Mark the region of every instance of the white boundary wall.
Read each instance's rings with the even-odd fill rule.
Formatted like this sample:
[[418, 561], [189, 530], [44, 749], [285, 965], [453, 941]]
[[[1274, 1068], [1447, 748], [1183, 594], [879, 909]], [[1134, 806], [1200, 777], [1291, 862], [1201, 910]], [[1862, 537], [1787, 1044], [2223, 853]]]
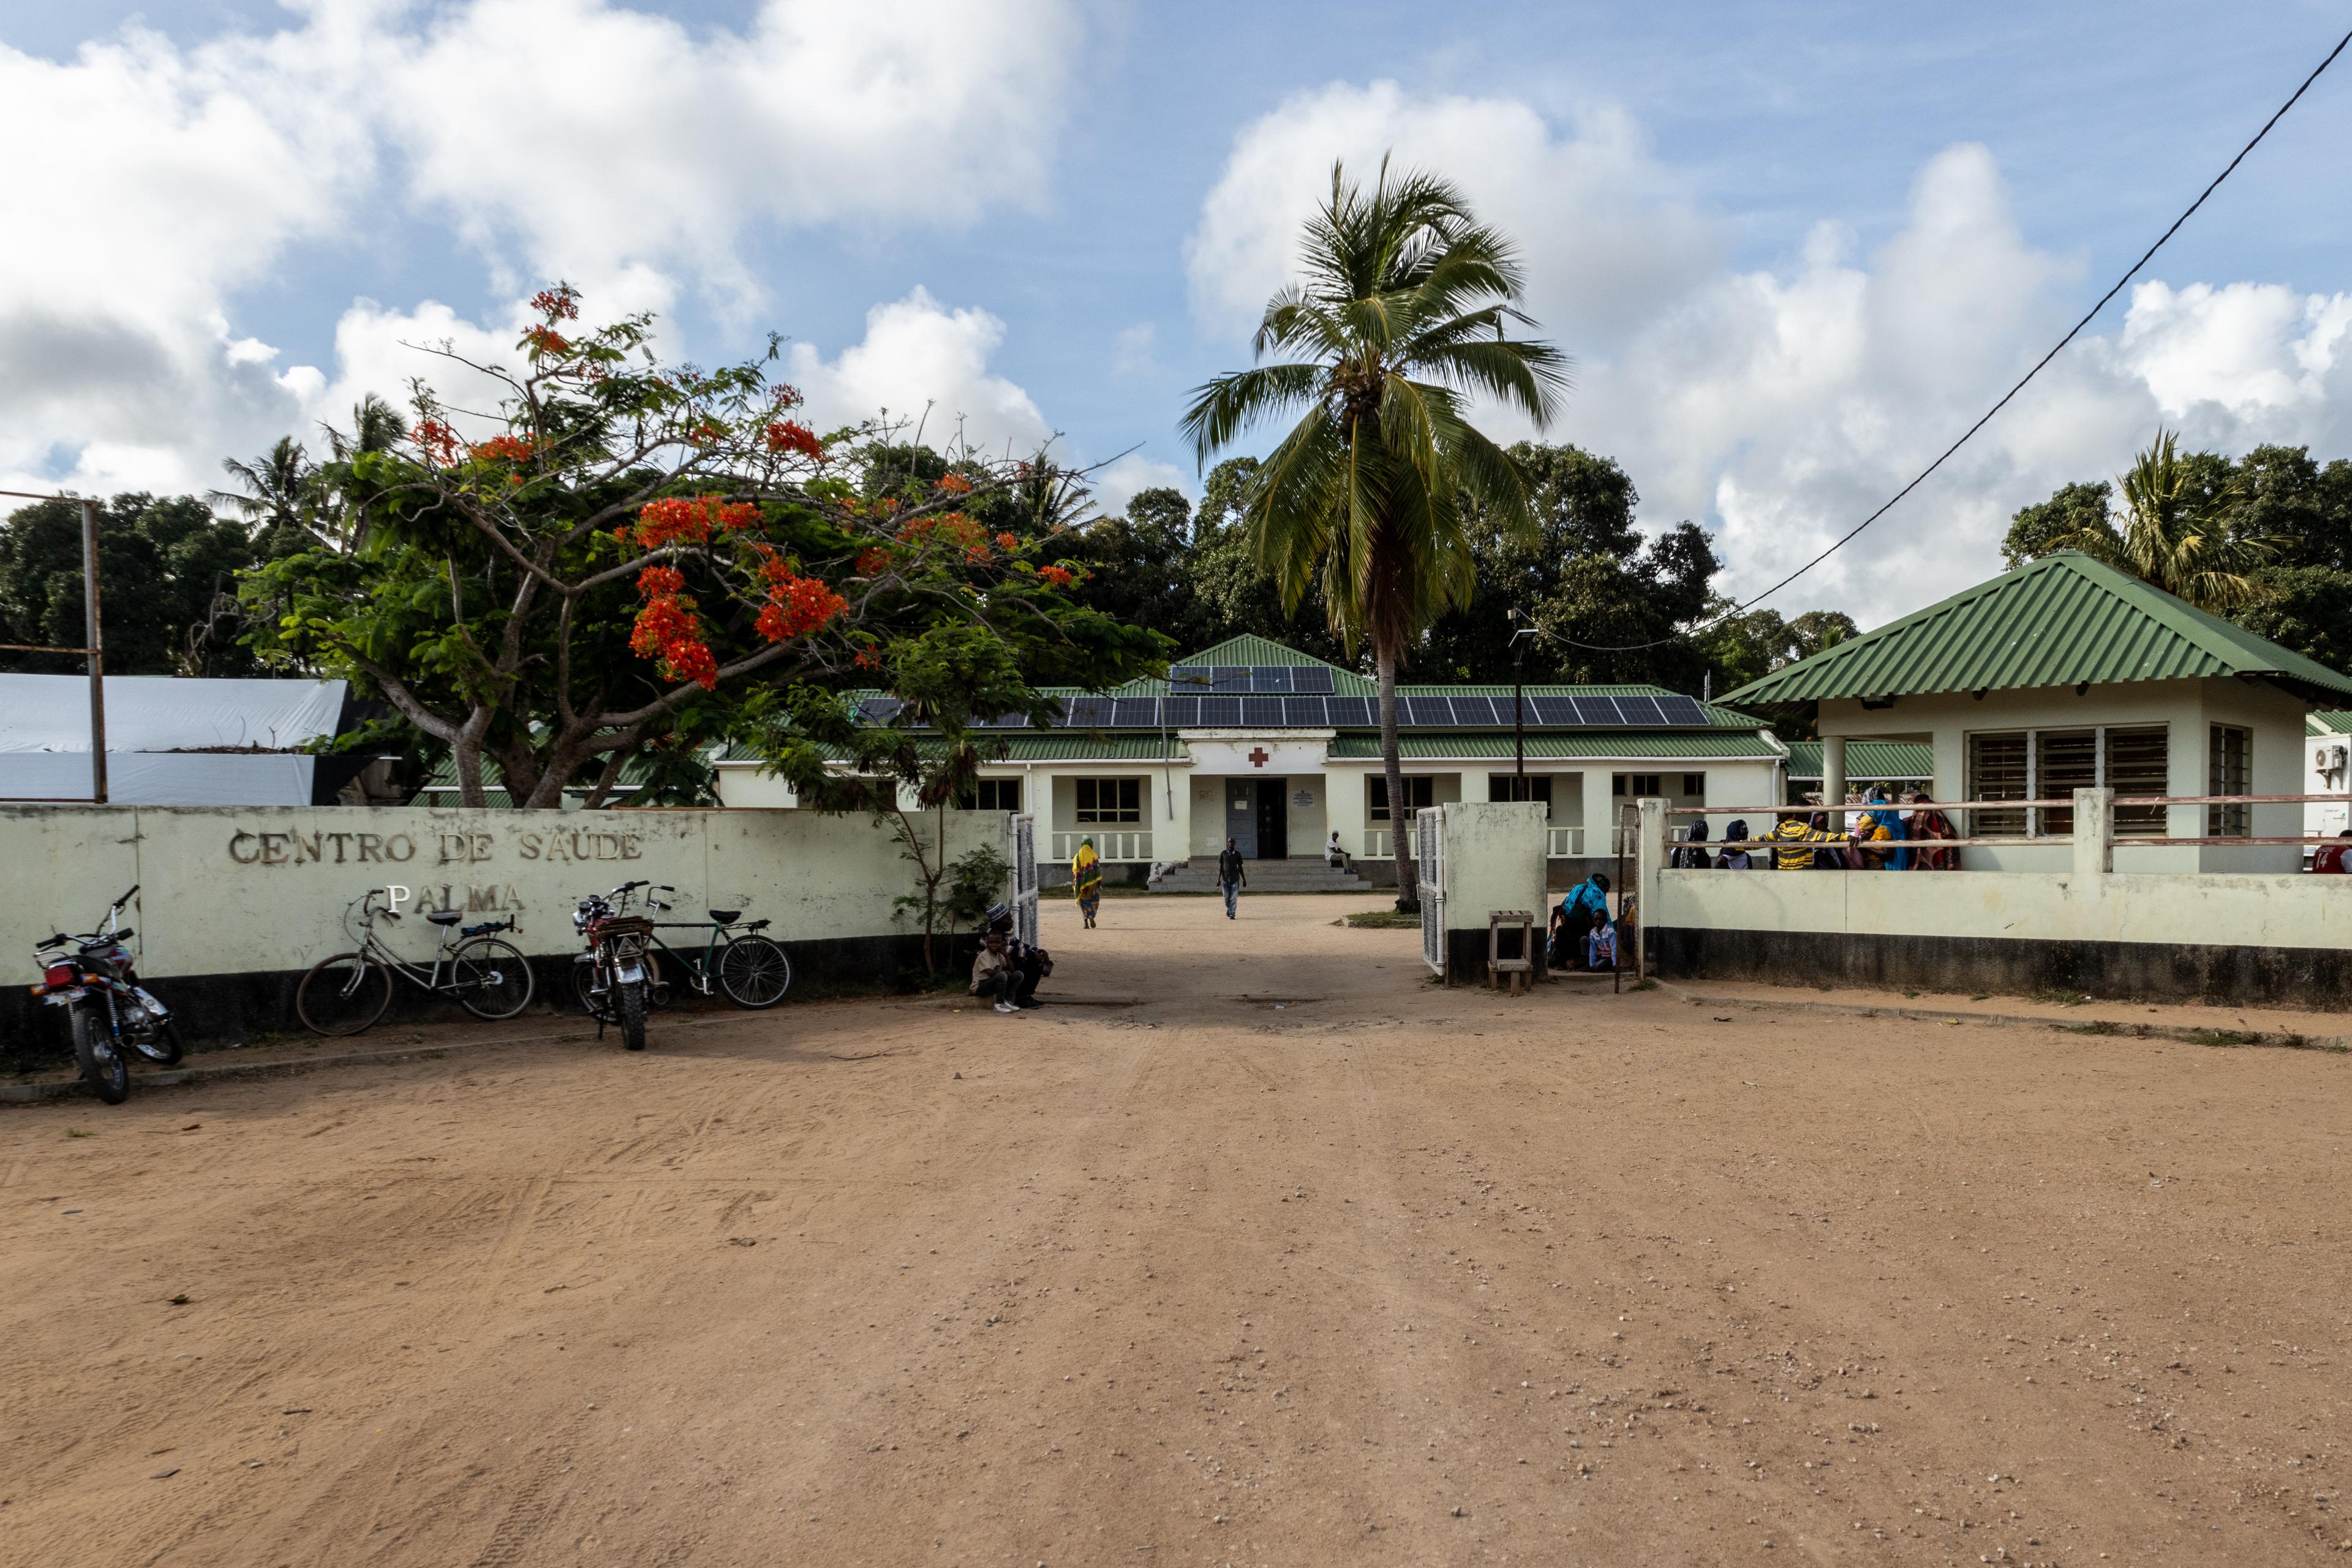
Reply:
[[[678, 888], [673, 920], [698, 920], [712, 906], [772, 921], [766, 933], [783, 942], [919, 933], [919, 922], [898, 917], [891, 900], [920, 889], [893, 831], [866, 816], [831, 816], [803, 810], [657, 810], [595, 812], [329, 807], [221, 808], [18, 806], [0, 808], [0, 865], [6, 868], [6, 898], [0, 900], [0, 961], [28, 973], [32, 943], [55, 930], [87, 931], [102, 918], [106, 902], [136, 882], [142, 891], [130, 912], [142, 973], [156, 978], [299, 970], [353, 944], [344, 931], [345, 907], [370, 887], [404, 887], [403, 921], [376, 928], [396, 953], [429, 957], [439, 932], [420, 912], [453, 907], [475, 921], [518, 918], [511, 939], [528, 953], [559, 953], [578, 947], [569, 916], [580, 897], [638, 879]], [[985, 843], [1012, 859], [1010, 819], [1004, 813], [947, 813], [948, 859]], [[935, 835], [938, 816], [916, 818]]]

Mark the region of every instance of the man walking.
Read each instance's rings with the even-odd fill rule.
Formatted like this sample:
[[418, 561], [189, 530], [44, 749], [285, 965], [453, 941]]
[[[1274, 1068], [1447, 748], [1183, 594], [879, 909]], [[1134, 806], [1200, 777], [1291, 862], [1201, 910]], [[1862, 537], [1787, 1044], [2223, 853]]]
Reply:
[[1218, 857], [1218, 878], [1222, 888], [1227, 919], [1235, 919], [1238, 892], [1246, 885], [1244, 858], [1237, 849], [1235, 838], [1228, 837], [1224, 848]]

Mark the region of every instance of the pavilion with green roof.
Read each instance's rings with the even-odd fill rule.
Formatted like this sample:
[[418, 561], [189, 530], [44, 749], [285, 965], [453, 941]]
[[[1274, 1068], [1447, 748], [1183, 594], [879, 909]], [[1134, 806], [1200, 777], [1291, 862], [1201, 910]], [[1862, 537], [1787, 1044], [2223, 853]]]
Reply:
[[[1729, 692], [1722, 701], [1749, 710], [1811, 714], [1822, 737], [1824, 798], [1843, 799], [1847, 745], [1862, 740], [1921, 743], [1930, 748], [1934, 799], [1990, 801], [2069, 798], [2075, 788], [2110, 786], [2121, 796], [2304, 794], [2307, 711], [2352, 707], [2352, 679], [2080, 552], [2060, 550]], [[2299, 805], [2118, 806], [2117, 869], [2294, 870], [2298, 854], [2293, 846], [2128, 847], [2131, 837], [2284, 837], [2302, 832]], [[1975, 832], [2065, 837], [2072, 813], [2059, 808], [1977, 811]], [[2064, 863], [2066, 847], [1968, 850], [1972, 869], [2048, 869]]]

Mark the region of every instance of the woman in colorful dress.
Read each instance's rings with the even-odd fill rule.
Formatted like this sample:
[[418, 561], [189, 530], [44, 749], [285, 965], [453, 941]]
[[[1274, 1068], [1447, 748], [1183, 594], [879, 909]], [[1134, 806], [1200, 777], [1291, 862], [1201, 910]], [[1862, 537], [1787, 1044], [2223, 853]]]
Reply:
[[1082, 842], [1072, 862], [1072, 874], [1075, 895], [1087, 930], [1095, 927], [1101, 897], [1100, 858], [1089, 837]]

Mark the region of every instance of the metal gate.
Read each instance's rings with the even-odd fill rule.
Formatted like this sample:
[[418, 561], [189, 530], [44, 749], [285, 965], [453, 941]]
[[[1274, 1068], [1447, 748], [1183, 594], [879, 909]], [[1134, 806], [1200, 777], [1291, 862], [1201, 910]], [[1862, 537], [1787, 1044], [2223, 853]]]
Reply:
[[1037, 946], [1040, 941], [1039, 901], [1035, 851], [1035, 824], [1034, 816], [1024, 814], [1013, 816], [1013, 849], [1012, 870], [1013, 889], [1013, 905], [1015, 939], [1024, 946]]
[[1418, 895], [1424, 960], [1435, 973], [1444, 974], [1445, 967], [1442, 808], [1433, 806], [1418, 811], [1415, 823]]

